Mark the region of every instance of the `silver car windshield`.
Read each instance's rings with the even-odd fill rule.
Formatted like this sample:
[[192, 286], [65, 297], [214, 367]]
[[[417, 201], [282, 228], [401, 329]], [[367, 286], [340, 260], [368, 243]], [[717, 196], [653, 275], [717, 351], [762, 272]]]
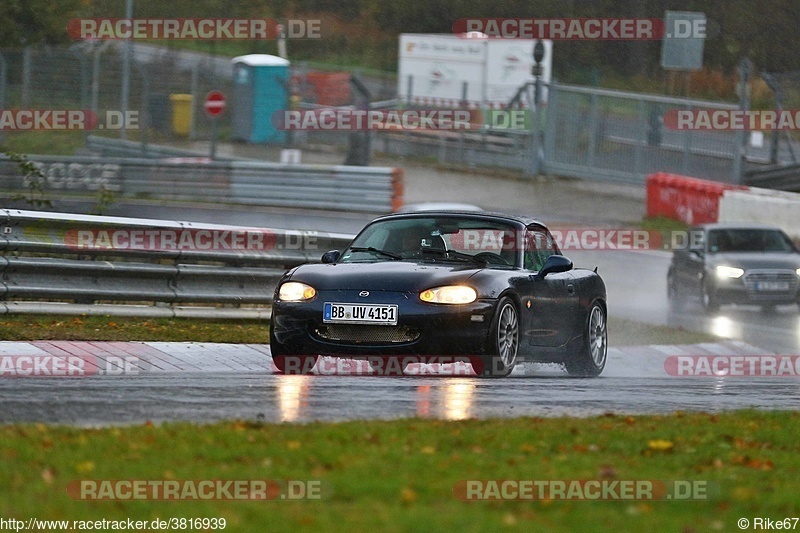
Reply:
[[768, 229], [719, 229], [709, 231], [708, 238], [708, 250], [712, 253], [751, 252], [778, 252], [789, 253], [795, 251], [793, 244], [787, 235], [781, 231]]

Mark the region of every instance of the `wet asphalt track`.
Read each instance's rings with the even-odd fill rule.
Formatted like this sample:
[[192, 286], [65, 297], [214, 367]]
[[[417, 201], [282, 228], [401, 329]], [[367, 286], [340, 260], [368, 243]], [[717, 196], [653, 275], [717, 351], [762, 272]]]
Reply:
[[[0, 423], [22, 421], [82, 425], [107, 425], [184, 420], [201, 422], [228, 419], [280, 422], [337, 421], [359, 419], [388, 419], [414, 416], [452, 420], [471, 418], [534, 416], [588, 416], [606, 413], [661, 413], [681, 410], [716, 411], [741, 408], [794, 409], [800, 400], [800, 380], [796, 377], [751, 378], [699, 377], [674, 377], [664, 369], [667, 358], [678, 355], [753, 354], [757, 349], [740, 341], [687, 346], [671, 346], [612, 349], [606, 373], [596, 379], [572, 379], [555, 365], [520, 364], [509, 379], [484, 380], [466, 375], [469, 367], [457, 377], [430, 376], [436, 367], [415, 367], [410, 372], [428, 371], [427, 375], [384, 377], [365, 375], [322, 375], [288, 376], [274, 374], [265, 346], [162, 343], [148, 343], [162, 354], [137, 352], [152, 361], [122, 375], [96, 375], [85, 377], [7, 377], [0, 379]], [[80, 343], [87, 354], [137, 354], [131, 343]], [[2, 354], [18, 353], [20, 343], [3, 343]]]

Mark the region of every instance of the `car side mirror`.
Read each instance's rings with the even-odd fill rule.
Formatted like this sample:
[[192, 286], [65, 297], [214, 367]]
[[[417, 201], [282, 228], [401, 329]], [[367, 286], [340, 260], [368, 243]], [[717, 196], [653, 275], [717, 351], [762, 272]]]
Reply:
[[542, 279], [549, 274], [565, 272], [570, 270], [574, 267], [572, 261], [566, 257], [561, 255], [550, 255], [545, 262], [538, 274], [536, 278]]
[[321, 261], [326, 264], [335, 263], [340, 259], [341, 253], [337, 250], [332, 250], [325, 252], [322, 256]]

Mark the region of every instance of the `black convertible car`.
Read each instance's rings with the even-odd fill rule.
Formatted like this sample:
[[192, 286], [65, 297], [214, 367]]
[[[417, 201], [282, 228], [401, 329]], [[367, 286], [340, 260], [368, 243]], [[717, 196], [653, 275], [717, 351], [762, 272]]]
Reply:
[[442, 211], [387, 215], [376, 219], [364, 228], [341, 254], [337, 249], [323, 254], [321, 264], [305, 264], [286, 272], [275, 291], [270, 342], [274, 364], [279, 371], [289, 373], [309, 372], [320, 354], [355, 359], [388, 358], [404, 362], [448, 362], [454, 356], [467, 356], [477, 374], [486, 377], [507, 376], [520, 361], [563, 363], [570, 376], [598, 376], [603, 370], [607, 357], [606, 288], [600, 276], [593, 270], [574, 269], [571, 261], [562, 255], [546, 226], [529, 218], [490, 213]]
[[689, 297], [698, 297], [706, 311], [716, 311], [720, 305], [730, 303], [759, 305], [766, 310], [772, 310], [776, 305], [800, 303], [800, 254], [791, 240], [780, 228], [764, 225], [725, 223], [716, 223], [694, 227], [689, 231], [688, 247], [674, 251], [667, 278], [668, 292], [671, 305], [682, 306]]

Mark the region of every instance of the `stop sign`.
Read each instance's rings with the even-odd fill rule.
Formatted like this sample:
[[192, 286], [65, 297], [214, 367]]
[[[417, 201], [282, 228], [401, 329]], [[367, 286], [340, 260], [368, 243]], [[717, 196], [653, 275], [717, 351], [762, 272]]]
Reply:
[[211, 118], [215, 118], [221, 115], [226, 106], [226, 101], [224, 95], [219, 91], [212, 91], [207, 94], [204, 104], [204, 110]]

